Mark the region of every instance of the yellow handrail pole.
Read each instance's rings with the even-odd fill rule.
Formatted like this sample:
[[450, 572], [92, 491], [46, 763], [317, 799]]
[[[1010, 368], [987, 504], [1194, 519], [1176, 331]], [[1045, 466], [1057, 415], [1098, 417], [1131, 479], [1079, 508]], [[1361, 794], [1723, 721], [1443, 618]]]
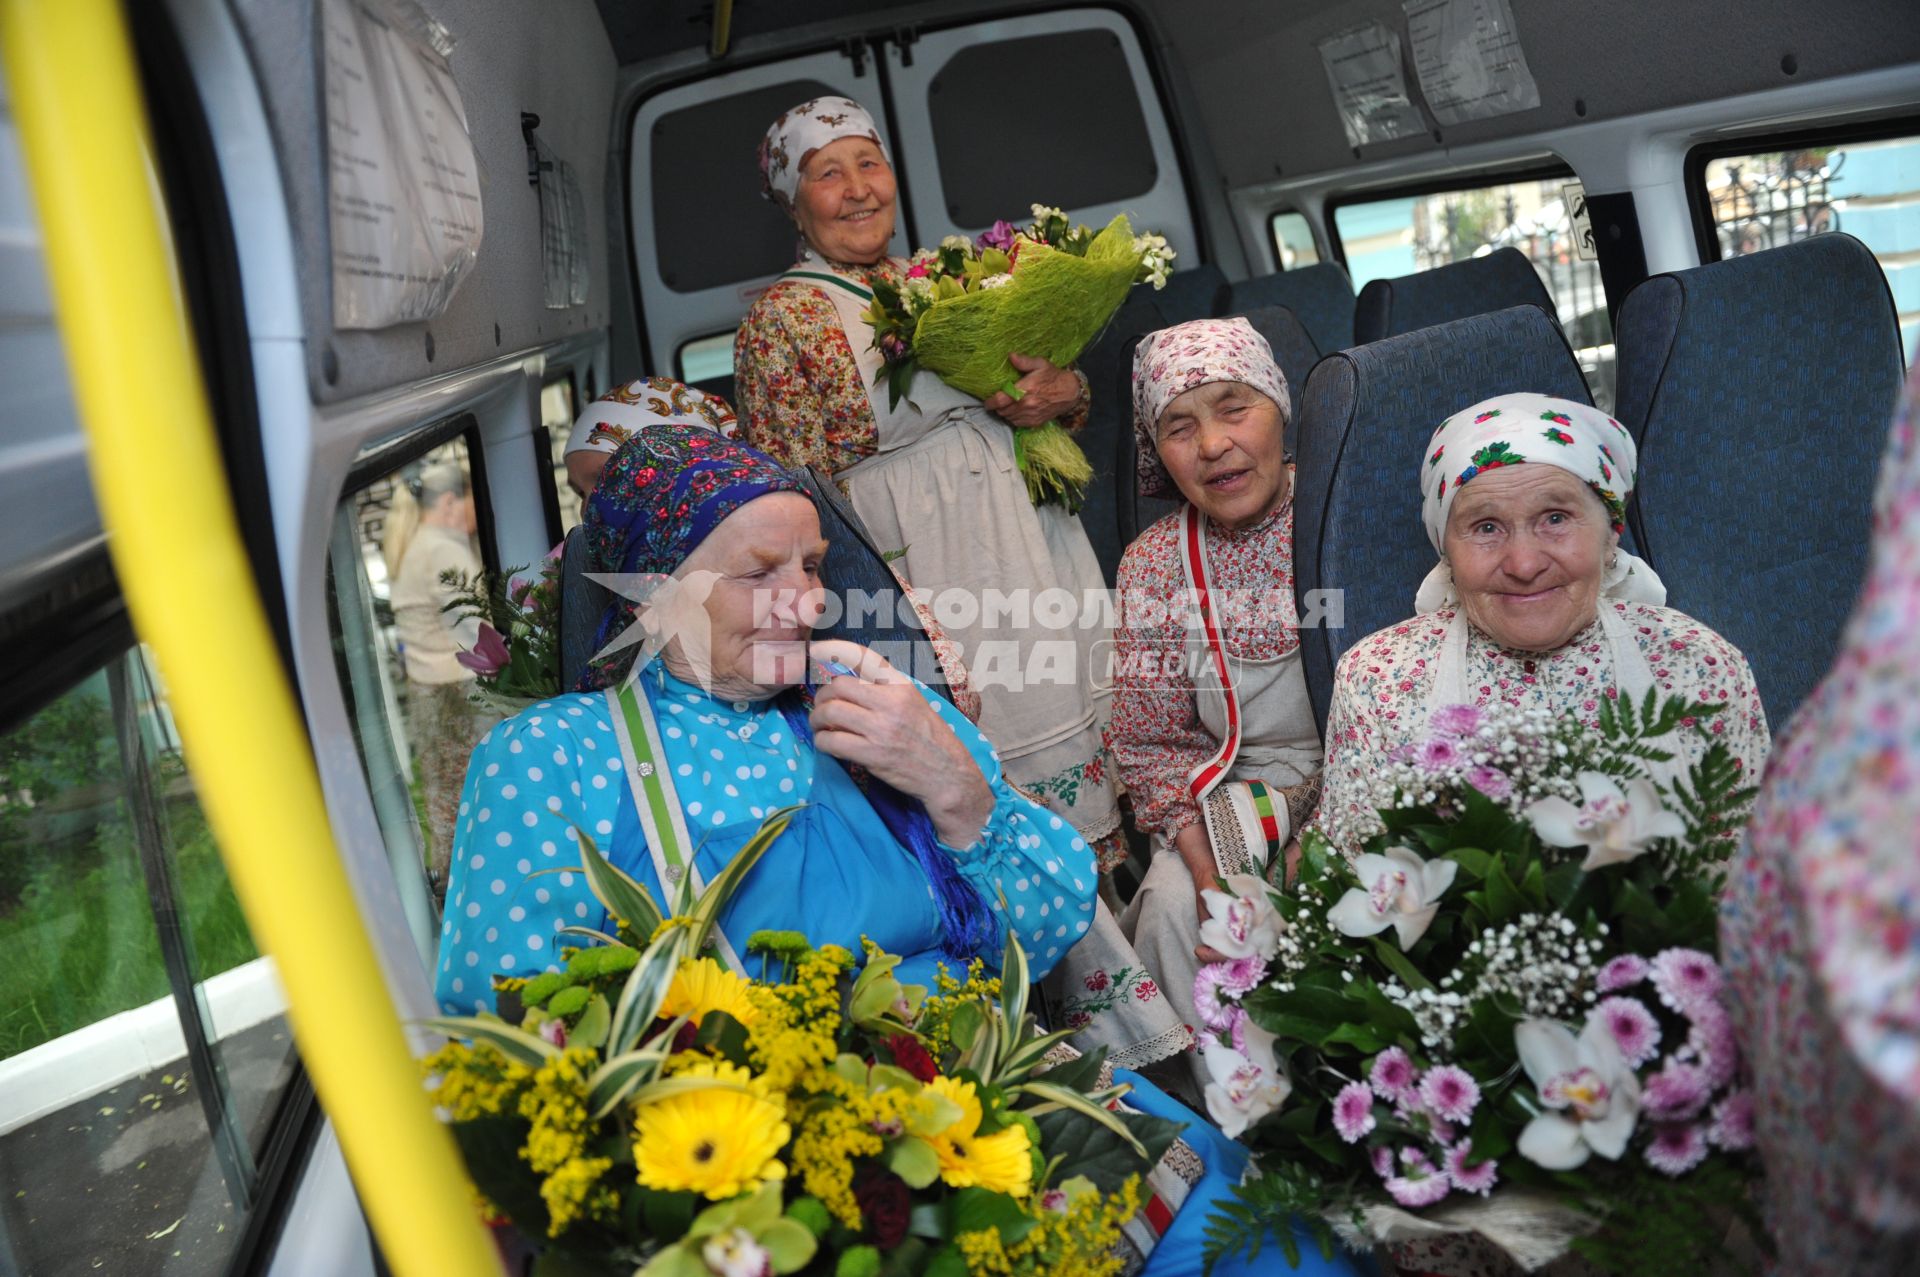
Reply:
[[128, 30], [117, 0], [0, 0], [0, 50], [45, 243], [50, 281], [110, 549], [136, 628], [157, 653], [199, 791], [249, 924], [278, 967], [301, 1055], [330, 1117], [384, 1254], [400, 1277], [499, 1274], [501, 1262], [482, 1228], [451, 1135], [435, 1119], [332, 839], [309, 747], [254, 587], [216, 449], [209, 408], [176, 279]]

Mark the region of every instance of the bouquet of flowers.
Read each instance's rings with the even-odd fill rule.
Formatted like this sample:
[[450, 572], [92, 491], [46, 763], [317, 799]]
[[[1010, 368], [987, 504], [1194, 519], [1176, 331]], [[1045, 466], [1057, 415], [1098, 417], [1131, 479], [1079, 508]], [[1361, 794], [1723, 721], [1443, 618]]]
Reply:
[[[1020, 230], [1003, 220], [974, 240], [955, 235], [914, 254], [902, 288], [877, 280], [867, 318], [886, 366], [892, 402], [897, 404], [921, 367], [962, 391], [984, 398], [1002, 390], [1013, 395], [1019, 374], [1008, 361], [1009, 352], [1043, 358], [1060, 367], [1069, 367], [1107, 324], [1135, 282], [1164, 287], [1175, 253], [1160, 234], [1135, 235], [1123, 215], [1098, 232], [1070, 222], [1062, 211], [1036, 203], [1033, 223]], [[1057, 422], [1014, 432], [1016, 452], [1033, 503], [1054, 502], [1076, 511], [1094, 472], [1076, 442]]]
[[456, 661], [475, 674], [470, 696], [475, 702], [508, 716], [561, 691], [558, 550], [546, 558], [537, 577], [520, 576], [524, 569], [513, 569], [498, 579], [483, 571], [470, 577], [450, 569], [442, 574], [442, 582], [456, 593], [443, 610], [480, 621], [475, 648], [456, 654]]
[[870, 945], [856, 976], [854, 955], [836, 946], [812, 947], [799, 933], [756, 933], [746, 948], [760, 975], [751, 980], [703, 953], [725, 898], [786, 826], [791, 808], [775, 812], [698, 901], [683, 886], [674, 917], [664, 917], [646, 890], [611, 866], [583, 834], [581, 872], [617, 921], [617, 937], [570, 926], [563, 933], [594, 943], [563, 951], [564, 967], [527, 978], [494, 978], [501, 1015], [429, 1022], [456, 1039], [424, 1062], [487, 1210], [543, 1244], [536, 1275], [633, 1273], [650, 1277], [805, 1273], [835, 1276], [1118, 1273], [1120, 1227], [1140, 1209], [1141, 1177], [1170, 1146], [1181, 1125], [1110, 1108], [1126, 1088], [1097, 1086], [1101, 1060], [1061, 1047], [1066, 1033], [1039, 1035], [1027, 1010], [1028, 963], [1010, 936], [998, 979], [977, 964], [931, 991], [896, 979], [897, 959]]
[[1602, 701], [1597, 731], [1538, 712], [1453, 705], [1433, 714], [1425, 740], [1392, 756], [1376, 781], [1379, 830], [1350, 862], [1310, 828], [1296, 885], [1283, 893], [1248, 875], [1210, 892], [1202, 939], [1232, 959], [1199, 972], [1195, 1000], [1209, 1033], [1207, 1106], [1230, 1136], [1246, 1131], [1262, 1170], [1209, 1225], [1213, 1255], [1255, 1244], [1262, 1226], [1293, 1211], [1314, 1219], [1321, 1243], [1383, 1244], [1476, 1231], [1529, 1271], [1571, 1250], [1616, 1273], [1687, 1274], [1711, 1272], [1736, 1215], [1758, 1228], [1748, 1204], [1753, 1118], [1714, 957], [1721, 867], [1754, 792], [1724, 745], [1711, 743], [1691, 767], [1673, 766], [1672, 734], [1704, 731], [1718, 707], [1647, 695], [1643, 703]]

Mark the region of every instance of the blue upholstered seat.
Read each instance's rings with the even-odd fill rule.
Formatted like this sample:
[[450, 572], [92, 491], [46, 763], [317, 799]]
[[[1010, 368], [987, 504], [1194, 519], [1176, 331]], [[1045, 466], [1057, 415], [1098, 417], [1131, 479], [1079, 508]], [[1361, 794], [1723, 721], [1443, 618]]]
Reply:
[[1478, 257], [1393, 279], [1369, 281], [1359, 293], [1354, 318], [1354, 340], [1366, 343], [1459, 319], [1521, 305], [1536, 305], [1557, 320], [1554, 303], [1530, 261], [1517, 250], [1509, 247]]
[[1168, 324], [1177, 324], [1193, 319], [1217, 316], [1227, 308], [1230, 286], [1221, 269], [1210, 262], [1172, 273], [1164, 287], [1155, 294], [1155, 301]]
[[1302, 630], [1303, 663], [1316, 718], [1324, 732], [1335, 666], [1345, 651], [1369, 633], [1410, 616], [1417, 587], [1436, 560], [1421, 523], [1417, 476], [1422, 451], [1434, 428], [1452, 413], [1497, 394], [1530, 391], [1591, 403], [1582, 372], [1558, 326], [1538, 307], [1523, 306], [1449, 322], [1325, 356], [1308, 379], [1296, 428], [1295, 573], [1303, 620], [1314, 614], [1314, 591], [1340, 589], [1344, 624]]
[[1292, 402], [1285, 406], [1290, 421], [1297, 420], [1300, 400], [1308, 375], [1320, 357], [1320, 350], [1298, 317], [1287, 307], [1274, 305], [1258, 307], [1238, 314], [1266, 339], [1287, 384]]
[[1780, 248], [1647, 279], [1628, 296], [1619, 315], [1617, 415], [1639, 442], [1641, 474], [1629, 523], [1641, 548], [1667, 583], [1670, 604], [1718, 630], [1745, 653], [1776, 732], [1828, 667], [1863, 576], [1868, 542], [1872, 489], [1889, 419], [1902, 384], [1902, 349], [1895, 311], [1882, 270], [1860, 241], [1834, 232]]
[[1240, 314], [1257, 307], [1284, 306], [1294, 313], [1321, 353], [1346, 348], [1354, 344], [1355, 293], [1344, 268], [1336, 263], [1326, 262], [1234, 283], [1231, 287], [1228, 310]]

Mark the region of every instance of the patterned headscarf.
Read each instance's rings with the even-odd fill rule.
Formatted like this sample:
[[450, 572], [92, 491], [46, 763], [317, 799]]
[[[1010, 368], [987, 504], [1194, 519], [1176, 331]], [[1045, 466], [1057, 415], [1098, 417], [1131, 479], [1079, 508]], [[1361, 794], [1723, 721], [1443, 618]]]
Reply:
[[1199, 386], [1220, 382], [1242, 382], [1263, 394], [1279, 407], [1283, 431], [1290, 419], [1290, 398], [1285, 377], [1274, 360], [1267, 340], [1243, 317], [1199, 319], [1147, 334], [1136, 348], [1132, 378], [1136, 443], [1136, 489], [1140, 496], [1177, 498], [1181, 496], [1159, 459], [1155, 441], [1157, 423], [1169, 404], [1180, 395]]
[[738, 435], [735, 413], [722, 397], [708, 394], [674, 379], [648, 376], [611, 389], [587, 405], [574, 424], [564, 449], [566, 455], [582, 452], [612, 453], [640, 430], [664, 424], [683, 424], [711, 429], [730, 439]]
[[[590, 572], [671, 574], [727, 516], [756, 498], [770, 493], [801, 490], [797, 480], [769, 457], [745, 445], [725, 439], [705, 425], [670, 423], [649, 426], [615, 451], [586, 506], [584, 530]], [[603, 661], [590, 662], [577, 690], [587, 691], [610, 686], [624, 676], [635, 652], [628, 648]], [[602, 620], [593, 646], [598, 651], [633, 621], [637, 603], [617, 597]]]
[[[1421, 465], [1422, 517], [1431, 545], [1443, 555], [1447, 519], [1460, 488], [1486, 470], [1522, 463], [1546, 464], [1566, 471], [1588, 484], [1603, 503], [1614, 531], [1624, 532], [1624, 506], [1633, 489], [1637, 471], [1637, 448], [1626, 428], [1593, 406], [1535, 393], [1516, 393], [1494, 397], [1455, 414], [1434, 430]], [[1644, 561], [1621, 549], [1614, 556], [1602, 582], [1603, 596], [1663, 605], [1665, 587]], [[1415, 605], [1419, 612], [1434, 611], [1455, 601], [1451, 571], [1443, 559], [1421, 586]]]
[[862, 106], [845, 97], [827, 96], [806, 101], [782, 113], [769, 128], [757, 151], [764, 196], [790, 211], [796, 198], [803, 164], [817, 150], [845, 137], [867, 137], [877, 144], [890, 165], [891, 157], [872, 117]]

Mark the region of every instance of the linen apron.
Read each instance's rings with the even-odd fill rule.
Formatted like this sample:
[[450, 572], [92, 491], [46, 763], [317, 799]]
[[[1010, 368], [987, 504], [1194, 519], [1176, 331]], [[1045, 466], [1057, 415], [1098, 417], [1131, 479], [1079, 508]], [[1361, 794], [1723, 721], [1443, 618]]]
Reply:
[[[905, 551], [897, 566], [958, 645], [981, 701], [980, 727], [996, 747], [1007, 779], [1073, 825], [1089, 845], [1120, 830], [1117, 796], [1102, 734], [1110, 705], [1111, 678], [1103, 664], [1112, 655], [1103, 574], [1077, 517], [1057, 505], [1033, 506], [1015, 458], [1012, 430], [972, 397], [923, 371], [897, 406], [890, 403], [883, 362], [862, 315], [870, 295], [808, 253], [785, 278], [814, 286], [834, 304], [868, 393], [877, 428], [878, 451], [835, 475], [878, 546]], [[1090, 927], [1041, 985], [1050, 1028], [1075, 1028], [1072, 1044], [1086, 1054], [1105, 1047], [1111, 1065], [1137, 1068], [1188, 1048], [1192, 1035], [1160, 990], [1156, 973], [1133, 952], [1107, 902], [1100, 900]], [[980, 598], [988, 590], [1028, 595], [1027, 628], [1008, 631], [981, 606], [965, 613], [937, 605], [941, 592], [950, 589]], [[1074, 605], [1065, 625], [1043, 626], [1031, 602], [1048, 590], [1065, 592]], [[1037, 684], [1009, 676], [1040, 672]], [[1098, 591], [1098, 607], [1088, 608], [1088, 591]]]
[[[1196, 782], [1213, 764], [1224, 764], [1224, 771], [1210, 782], [1258, 780], [1278, 790], [1304, 783], [1322, 768], [1323, 751], [1307, 691], [1299, 646], [1281, 656], [1260, 660], [1235, 657], [1215, 638], [1196, 653], [1194, 677], [1198, 716], [1204, 728], [1223, 743], [1222, 755], [1196, 770]], [[1147, 876], [1123, 918], [1123, 927], [1142, 959], [1163, 978], [1176, 1011], [1187, 1025], [1200, 1024], [1192, 990], [1200, 965], [1194, 952], [1199, 940], [1193, 876], [1165, 836], [1155, 832]], [[1190, 520], [1180, 555], [1189, 590], [1204, 590], [1205, 539], [1205, 518], [1192, 516], [1190, 506], [1182, 518]], [[1238, 857], [1215, 845], [1215, 863], [1221, 875], [1247, 871], [1244, 848]], [[1189, 1056], [1195, 1086], [1202, 1090], [1211, 1077], [1199, 1053]]]

